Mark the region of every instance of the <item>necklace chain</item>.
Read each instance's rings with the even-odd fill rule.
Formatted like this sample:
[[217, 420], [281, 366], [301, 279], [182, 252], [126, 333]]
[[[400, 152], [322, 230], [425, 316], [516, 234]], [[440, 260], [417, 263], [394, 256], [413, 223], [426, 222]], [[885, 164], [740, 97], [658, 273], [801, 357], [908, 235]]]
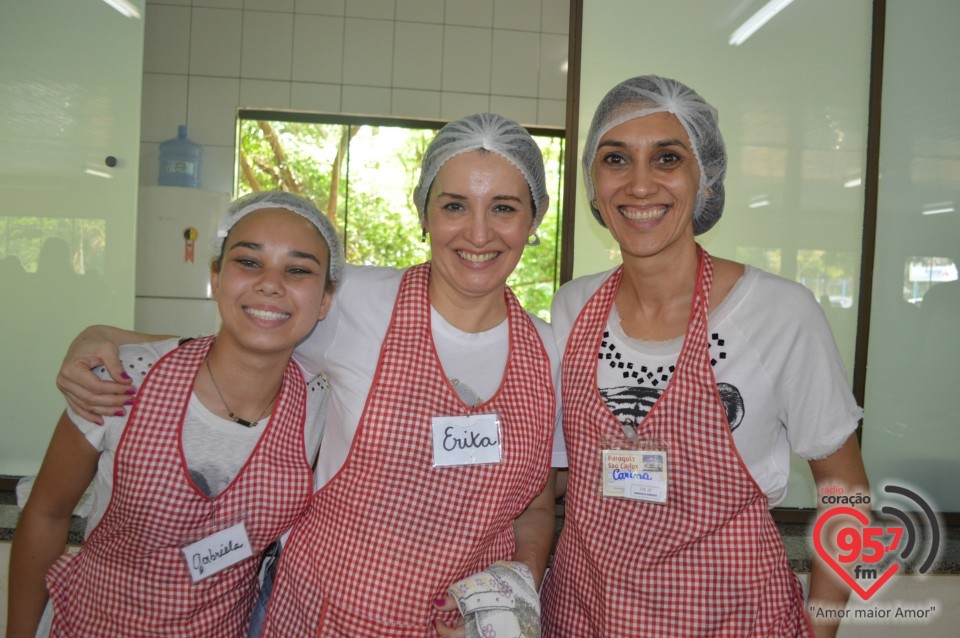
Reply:
[[227, 411], [231, 420], [247, 428], [252, 428], [257, 426], [267, 413], [279, 395], [282, 385], [277, 390], [258, 417], [253, 421], [248, 421], [237, 416], [229, 406], [213, 375], [211, 367], [209, 363], [209, 359], [205, 357], [204, 362], [212, 383], [220, 399]]

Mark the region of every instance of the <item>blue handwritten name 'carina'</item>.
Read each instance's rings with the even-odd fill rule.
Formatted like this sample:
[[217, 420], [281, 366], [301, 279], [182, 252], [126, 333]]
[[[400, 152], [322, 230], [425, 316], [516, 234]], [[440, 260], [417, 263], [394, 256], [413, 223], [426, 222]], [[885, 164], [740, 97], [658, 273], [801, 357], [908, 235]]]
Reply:
[[637, 479], [644, 480], [653, 480], [651, 476], [646, 472], [633, 472], [614, 469], [612, 472], [612, 479], [615, 480]]

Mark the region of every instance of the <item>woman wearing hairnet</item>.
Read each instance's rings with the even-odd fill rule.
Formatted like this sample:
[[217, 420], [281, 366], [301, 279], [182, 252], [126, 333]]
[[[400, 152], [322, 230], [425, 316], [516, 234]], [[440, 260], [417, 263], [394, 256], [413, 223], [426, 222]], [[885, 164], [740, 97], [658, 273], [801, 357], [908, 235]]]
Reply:
[[[414, 196], [424, 234], [430, 238], [432, 261], [403, 271], [371, 267], [348, 267], [327, 318], [295, 354], [308, 370], [325, 372], [331, 384], [330, 410], [315, 476], [317, 491], [283, 548], [263, 630], [264, 636], [479, 636], [492, 629], [500, 635], [534, 636], [540, 627], [538, 589], [552, 544], [554, 516], [551, 452], [557, 418], [555, 385], [560, 365], [549, 326], [524, 312], [505, 284], [548, 207], [541, 153], [530, 135], [515, 122], [486, 113], [451, 122], [440, 131], [427, 150]], [[98, 404], [80, 387], [91, 359], [79, 356], [67, 362], [60, 381], [82, 409]]]
[[[714, 109], [684, 84], [652, 75], [623, 81], [606, 95], [595, 114], [582, 155], [584, 178], [593, 215], [619, 243], [623, 264], [612, 271], [575, 280], [559, 289], [551, 308], [554, 330], [562, 355], [563, 420], [569, 466], [564, 528], [542, 593], [544, 637], [805, 636], [812, 634], [800, 582], [790, 570], [779, 533], [767, 509], [785, 496], [791, 450], [808, 460], [818, 486], [867, 487], [854, 430], [862, 413], [852, 397], [830, 330], [813, 296], [800, 285], [735, 262], [710, 257], [694, 239], [714, 226], [723, 211], [726, 153]], [[810, 600], [843, 607], [849, 592], [815, 564]], [[818, 635], [831, 635], [836, 627], [817, 627]]]
[[[296, 522], [312, 495], [312, 463], [321, 440], [328, 389], [324, 379], [308, 375], [290, 359], [295, 348], [327, 313], [333, 292], [343, 273], [343, 249], [334, 224], [308, 200], [286, 192], [258, 192], [239, 198], [228, 207], [219, 225], [209, 279], [222, 323], [217, 335], [178, 343], [177, 339], [125, 346], [122, 357], [139, 390], [128, 415], [110, 417], [101, 426], [64, 411], [19, 520], [11, 553], [8, 638], [43, 636], [195, 636], [231, 638], [243, 634], [257, 595], [259, 556]], [[89, 485], [92, 499], [81, 551], [63, 554], [72, 513]]]

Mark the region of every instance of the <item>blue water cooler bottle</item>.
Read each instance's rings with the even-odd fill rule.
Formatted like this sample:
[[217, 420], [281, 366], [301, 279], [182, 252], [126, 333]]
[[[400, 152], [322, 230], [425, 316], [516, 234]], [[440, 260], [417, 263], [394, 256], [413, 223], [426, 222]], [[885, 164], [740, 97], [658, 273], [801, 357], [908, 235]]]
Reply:
[[179, 125], [177, 137], [160, 143], [159, 148], [160, 154], [158, 184], [164, 186], [174, 186], [196, 188], [200, 188], [200, 174], [202, 154], [202, 147], [186, 138], [186, 125]]

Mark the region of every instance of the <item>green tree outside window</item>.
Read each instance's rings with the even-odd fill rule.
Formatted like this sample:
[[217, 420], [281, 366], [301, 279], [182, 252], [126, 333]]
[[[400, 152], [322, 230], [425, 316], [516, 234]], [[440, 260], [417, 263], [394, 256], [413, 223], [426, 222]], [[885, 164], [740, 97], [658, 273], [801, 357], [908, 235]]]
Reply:
[[[347, 262], [355, 264], [406, 267], [429, 259], [429, 245], [422, 242], [412, 193], [419, 177], [419, 164], [435, 130], [429, 129], [361, 124], [333, 124], [256, 120], [240, 121], [239, 178], [238, 195], [260, 190], [279, 189], [297, 193], [314, 201], [337, 225], [345, 244]], [[562, 195], [563, 138], [541, 136], [535, 137], [544, 155], [550, 206], [539, 231], [541, 245], [526, 249], [519, 265], [508, 282], [526, 309], [548, 321], [551, 298], [559, 284], [560, 210]]]

